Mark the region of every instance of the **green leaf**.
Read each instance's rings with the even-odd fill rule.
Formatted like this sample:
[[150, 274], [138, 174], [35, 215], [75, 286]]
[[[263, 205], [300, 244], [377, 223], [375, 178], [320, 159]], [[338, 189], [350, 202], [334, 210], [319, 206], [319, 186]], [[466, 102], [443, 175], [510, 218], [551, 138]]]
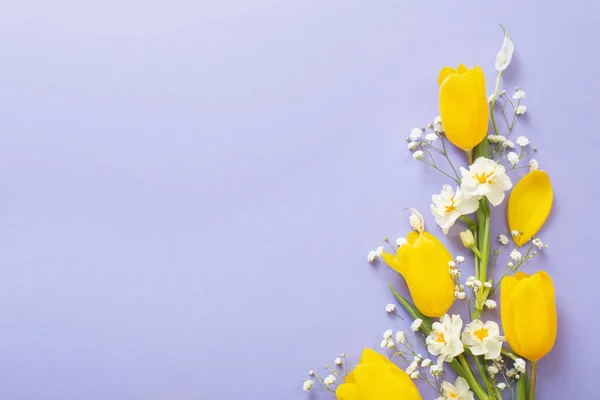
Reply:
[[526, 373], [522, 373], [518, 381], [516, 391], [516, 400], [527, 400], [528, 398], [528, 393], [529, 379], [527, 374]]
[[429, 335], [432, 329], [432, 322], [430, 318], [422, 314], [409, 300], [405, 298], [397, 292], [394, 288], [390, 282], [389, 284], [390, 288], [393, 294], [397, 300], [405, 309], [409, 313], [413, 319], [419, 318], [423, 320], [422, 328], [425, 333]]
[[480, 144], [475, 147], [474, 156], [473, 160], [475, 160], [480, 157], [484, 157], [489, 158], [490, 156], [490, 147], [489, 142], [486, 137]]

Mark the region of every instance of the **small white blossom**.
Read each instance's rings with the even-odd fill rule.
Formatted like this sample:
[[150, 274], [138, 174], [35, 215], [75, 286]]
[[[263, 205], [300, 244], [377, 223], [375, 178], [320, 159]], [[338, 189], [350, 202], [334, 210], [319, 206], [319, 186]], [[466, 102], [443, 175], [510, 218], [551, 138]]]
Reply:
[[379, 256], [377, 252], [375, 251], [370, 251], [368, 254], [368, 260], [371, 264], [372, 263], [376, 260], [377, 260]]
[[312, 389], [314, 382], [313, 380], [305, 380], [303, 384], [303, 390], [306, 392], [310, 391]]
[[310, 369], [312, 370], [309, 370], [308, 374], [311, 376], [315, 376], [314, 370]]
[[542, 249], [544, 246], [543, 242], [539, 239], [538, 238], [534, 238], [532, 241], [533, 245], [534, 245], [540, 249]]
[[471, 351], [472, 355], [484, 355], [486, 359], [494, 359], [500, 355], [504, 338], [500, 333], [499, 327], [497, 323], [492, 321], [483, 322], [477, 319], [466, 325], [462, 337], [462, 341]]
[[514, 249], [513, 249], [510, 254], [510, 258], [517, 262], [521, 261], [522, 257], [521, 253], [518, 250]]
[[443, 128], [442, 124], [441, 117], [437, 116], [434, 120], [433, 125], [434, 131], [438, 133], [439, 133], [443, 132]]
[[435, 141], [439, 138], [438, 137], [435, 133], [430, 133], [426, 135], [425, 138], [426, 141], [431, 142]]
[[395, 305], [391, 303], [387, 305], [386, 306], [385, 311], [388, 313], [393, 313], [395, 310]]
[[432, 326], [432, 330], [430, 334], [426, 339], [427, 348], [430, 354], [438, 356], [437, 362], [440, 366], [444, 362], [451, 362], [455, 357], [464, 352], [464, 348], [460, 338], [460, 333], [462, 326], [462, 320], [459, 315], [452, 315], [452, 317], [447, 314], [440, 318], [440, 322], [434, 322]]
[[508, 264], [507, 265], [512, 268], [514, 266], [513, 262], [508, 262]]
[[335, 383], [336, 379], [337, 378], [333, 375], [328, 375], [328, 376], [324, 378], [323, 383], [327, 386], [329, 386]]
[[456, 267], [456, 263], [454, 261], [450, 261], [449, 260], [448, 265], [453, 268]]
[[526, 373], [526, 361], [521, 358], [517, 358], [514, 363], [515, 370], [521, 373]]
[[413, 158], [418, 161], [419, 160], [421, 160], [424, 156], [424, 152], [420, 150], [418, 150], [413, 153]]
[[490, 159], [479, 157], [473, 164], [469, 166], [469, 171], [461, 166], [462, 180], [461, 190], [465, 191], [463, 195], [478, 198], [484, 196], [488, 199], [493, 206], [497, 206], [504, 200], [505, 196], [504, 192], [512, 187], [512, 182], [505, 172], [505, 168], [501, 165]]
[[506, 383], [502, 382], [501, 382], [496, 385], [501, 391], [505, 389], [506, 387]]
[[339, 366], [340, 365], [342, 365], [342, 362], [341, 357], [340, 359], [339, 357], [335, 359], [334, 362], [335, 364]]
[[433, 377], [441, 376], [443, 372], [443, 368], [441, 365], [435, 364], [430, 367], [430, 372]]
[[419, 142], [414, 141], [410, 141], [407, 146], [409, 150], [413, 150], [413, 151], [417, 149], [419, 145]]
[[506, 148], [514, 149], [515, 147], [514, 143], [513, 142], [509, 140], [505, 140], [502, 144], [503, 147]]
[[418, 318], [414, 320], [410, 327], [413, 332], [417, 332], [420, 328], [422, 324], [423, 320], [419, 318]]
[[398, 331], [395, 336], [396, 342], [402, 344], [404, 344], [406, 339], [405, 337], [405, 333], [402, 331]]
[[400, 237], [396, 239], [396, 244], [400, 247], [406, 244], [407, 242], [406, 238], [402, 237]]
[[502, 143], [506, 141], [507, 140], [505, 136], [501, 135], [488, 135], [488, 141], [492, 143]]
[[378, 255], [380, 258], [384, 250], [384, 247], [383, 246], [379, 246], [376, 250], [377, 255]]
[[537, 160], [535, 159], [531, 159], [528, 164], [530, 168], [530, 171], [538, 170], [539, 168], [539, 164]]
[[517, 91], [513, 94], [513, 99], [517, 100], [521, 100], [521, 99], [525, 98], [525, 92], [521, 90]]
[[489, 309], [493, 309], [497, 307], [497, 303], [493, 300], [491, 299], [489, 299], [485, 301], [484, 305]]
[[464, 262], [465, 260], [466, 259], [462, 256], [457, 256], [456, 259], [457, 263], [460, 264]]
[[418, 354], [414, 356], [413, 361], [417, 363], [418, 364], [420, 364], [423, 359], [422, 355], [420, 354]]
[[383, 348], [388, 348], [388, 344], [389, 340], [387, 339], [383, 339], [380, 344], [380, 347]]
[[386, 330], [383, 334], [383, 338], [385, 339], [388, 339], [392, 337], [393, 335], [393, 331], [390, 329]]
[[418, 379], [419, 375], [419, 371], [414, 371], [414, 372], [410, 374], [410, 378], [414, 380], [417, 379]]
[[406, 368], [405, 372], [409, 375], [410, 375], [418, 368], [418, 364], [414, 361]]
[[463, 300], [466, 298], [466, 293], [464, 292], [459, 292], [457, 296], [458, 299]]
[[493, 100], [494, 102], [495, 96], [496, 95], [492, 94], [488, 96], [487, 101], [489, 103], [491, 103]]
[[516, 141], [517, 145], [521, 147], [525, 147], [529, 145], [530, 143], [527, 137], [523, 136], [519, 136]]
[[487, 369], [488, 373], [493, 376], [497, 374], [499, 371], [498, 367], [494, 365], [491, 365], [487, 367]]
[[499, 242], [503, 245], [507, 245], [509, 241], [508, 237], [506, 235], [502, 234], [501, 233], [498, 237]]
[[413, 128], [410, 132], [410, 136], [409, 134], [410, 139], [414, 141], [420, 138], [422, 133], [422, 130], [419, 128]]
[[525, 114], [527, 109], [526, 106], [522, 105], [519, 105], [516, 109], [516, 114], [521, 115]]
[[509, 152], [507, 156], [508, 161], [513, 165], [517, 165], [520, 159], [518, 154], [515, 152]]
[[421, 366], [425, 368], [430, 366], [432, 364], [432, 360], [428, 358], [427, 358], [422, 361]]
[[469, 390], [470, 387], [465, 379], [459, 376], [454, 383], [454, 384], [444, 381], [441, 386], [442, 392], [442, 397], [440, 397], [436, 400], [474, 400], [474, 396], [473, 392]]
[[511, 62], [514, 51], [514, 45], [512, 41], [508, 35], [505, 30], [505, 36], [500, 50], [496, 56], [495, 67], [498, 72], [504, 71], [508, 66]]
[[490, 288], [492, 287], [492, 283], [490, 282], [484, 282], [483, 285], [485, 288]]
[[519, 236], [519, 231], [515, 230], [512, 230], [511, 233], [511, 235], [513, 238]]

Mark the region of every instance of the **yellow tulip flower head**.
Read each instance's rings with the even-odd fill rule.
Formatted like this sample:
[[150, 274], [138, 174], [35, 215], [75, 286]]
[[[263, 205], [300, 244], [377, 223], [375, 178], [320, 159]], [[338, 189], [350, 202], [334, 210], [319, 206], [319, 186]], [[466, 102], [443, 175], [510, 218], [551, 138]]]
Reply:
[[510, 230], [519, 232], [519, 234], [513, 238], [516, 245], [520, 247], [531, 239], [540, 229], [549, 215], [553, 201], [553, 194], [552, 187], [549, 176], [546, 172], [539, 170], [534, 170], [523, 177], [515, 186], [509, 198], [507, 213], [509, 226]]
[[485, 84], [485, 80], [483, 72], [479, 66], [469, 69], [462, 63], [458, 68], [444, 67], [440, 72], [438, 79], [440, 87], [440, 115], [445, 133], [449, 141], [458, 147], [466, 151], [471, 150], [487, 136], [489, 112]]
[[414, 303], [421, 313], [429, 317], [439, 317], [445, 314], [454, 301], [454, 282], [449, 273], [449, 261], [452, 261], [452, 256], [440, 241], [429, 233], [424, 231], [418, 232], [413, 231], [407, 235], [407, 243], [399, 247], [395, 255], [384, 252], [382, 257], [386, 264], [401, 274], [406, 281]]
[[360, 360], [358, 364], [341, 385], [337, 388], [336, 393], [337, 400], [376, 400], [391, 399], [414, 400], [421, 400], [421, 397], [414, 383], [408, 375], [385, 357], [367, 348], [363, 352]]
[[505, 277], [501, 284], [501, 315], [505, 336], [513, 351], [523, 357], [532, 361], [537, 361], [546, 355], [552, 348], [555, 341], [557, 329], [557, 316], [555, 303], [553, 283], [549, 275], [542, 270], [530, 276], [522, 272], [518, 272], [513, 276]]

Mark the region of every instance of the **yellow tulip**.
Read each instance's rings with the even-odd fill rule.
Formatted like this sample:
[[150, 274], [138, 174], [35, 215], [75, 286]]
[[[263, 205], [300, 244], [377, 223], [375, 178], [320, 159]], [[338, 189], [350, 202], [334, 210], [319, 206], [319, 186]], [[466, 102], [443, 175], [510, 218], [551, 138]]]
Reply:
[[523, 357], [532, 361], [536, 361], [545, 356], [552, 348], [555, 341], [557, 329], [557, 318], [553, 284], [549, 275], [542, 270], [530, 276], [522, 272], [517, 272], [514, 276], [506, 277], [501, 282], [501, 317], [506, 339], [514, 352]]
[[408, 375], [385, 357], [368, 348], [363, 351], [359, 364], [354, 369], [346, 378], [343, 384], [337, 388], [336, 393], [337, 400], [378, 400], [391, 399], [414, 400], [421, 400], [421, 397], [414, 383]]
[[516, 245], [520, 247], [531, 239], [540, 229], [549, 215], [553, 201], [553, 195], [551, 183], [547, 173], [539, 170], [534, 170], [523, 177], [515, 186], [509, 198], [507, 215], [508, 217], [508, 224], [511, 231], [515, 230], [520, 233], [514, 238]]
[[451, 143], [466, 151], [472, 149], [487, 136], [489, 112], [483, 71], [479, 66], [469, 69], [462, 63], [456, 70], [450, 67], [444, 67], [440, 72], [438, 79], [440, 87], [440, 114], [445, 134]]
[[454, 299], [454, 282], [450, 275], [448, 262], [452, 260], [452, 256], [440, 241], [428, 232], [420, 233], [412, 231], [407, 237], [407, 243], [399, 247], [395, 255], [383, 252], [382, 257], [386, 264], [401, 274], [406, 281], [414, 303], [421, 313], [429, 317], [439, 317], [445, 314], [452, 304]]

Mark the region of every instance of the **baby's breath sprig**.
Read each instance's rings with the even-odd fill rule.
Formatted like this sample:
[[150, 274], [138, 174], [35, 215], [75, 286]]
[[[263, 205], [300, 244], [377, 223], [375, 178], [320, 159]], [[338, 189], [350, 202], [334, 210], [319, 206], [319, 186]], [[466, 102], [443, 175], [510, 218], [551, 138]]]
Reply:
[[343, 353], [334, 360], [334, 366], [325, 365], [324, 368], [327, 372], [327, 376], [322, 376], [316, 372], [313, 368], [309, 368], [308, 375], [312, 378], [303, 381], [303, 390], [307, 392], [314, 390], [318, 390], [327, 391], [335, 393], [338, 383], [338, 379], [343, 383], [348, 374], [348, 362], [345, 353]]

